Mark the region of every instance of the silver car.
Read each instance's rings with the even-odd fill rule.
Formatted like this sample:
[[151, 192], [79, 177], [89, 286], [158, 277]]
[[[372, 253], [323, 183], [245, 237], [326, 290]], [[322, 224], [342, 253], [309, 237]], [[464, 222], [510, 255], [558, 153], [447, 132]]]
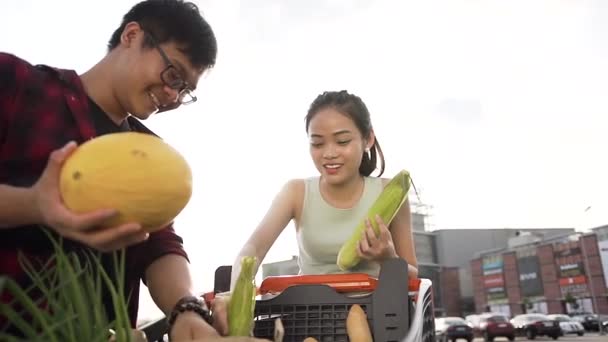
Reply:
[[551, 319], [559, 322], [562, 331], [564, 335], [571, 334], [576, 334], [583, 337], [585, 330], [582, 324], [571, 317], [567, 315], [563, 314], [551, 314], [547, 316]]

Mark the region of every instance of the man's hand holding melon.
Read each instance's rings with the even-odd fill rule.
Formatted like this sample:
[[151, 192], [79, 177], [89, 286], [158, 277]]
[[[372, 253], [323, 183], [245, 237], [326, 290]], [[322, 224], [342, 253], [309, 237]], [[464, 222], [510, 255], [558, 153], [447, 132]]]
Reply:
[[190, 200], [192, 188], [192, 175], [188, 164], [178, 152], [158, 137], [144, 133], [125, 132], [104, 135], [90, 140], [79, 146], [72, 142], [52, 153], [44, 172], [32, 189], [36, 222], [48, 225], [61, 235], [102, 251], [116, 250], [146, 240], [150, 233], [165, 227], [177, 216]]
[[64, 205], [59, 188], [59, 180], [62, 165], [69, 156], [78, 146], [72, 142], [51, 154], [45, 170], [40, 178], [32, 188], [33, 202], [36, 221], [52, 228], [59, 234], [67, 238], [75, 240], [102, 251], [109, 251], [119, 249], [143, 241], [148, 238], [148, 233], [142, 229], [141, 225], [137, 223], [122, 224], [118, 226], [101, 228], [101, 224], [108, 219], [117, 215], [117, 211], [112, 208], [99, 209], [86, 213], [78, 214], [73, 212]]

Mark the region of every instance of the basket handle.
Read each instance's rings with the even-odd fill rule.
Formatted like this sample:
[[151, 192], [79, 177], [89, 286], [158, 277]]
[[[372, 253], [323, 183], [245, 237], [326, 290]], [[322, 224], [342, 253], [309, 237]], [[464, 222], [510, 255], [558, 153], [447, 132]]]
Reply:
[[[324, 284], [330, 286], [339, 293], [356, 292], [370, 292], [375, 290], [379, 280], [364, 273], [350, 273], [348, 274], [314, 275], [278, 276], [271, 276], [264, 279], [258, 290], [258, 294], [280, 293], [290, 286], [301, 285], [311, 285]], [[417, 278], [408, 280], [408, 291], [413, 292], [418, 291], [420, 283], [420, 279]]]

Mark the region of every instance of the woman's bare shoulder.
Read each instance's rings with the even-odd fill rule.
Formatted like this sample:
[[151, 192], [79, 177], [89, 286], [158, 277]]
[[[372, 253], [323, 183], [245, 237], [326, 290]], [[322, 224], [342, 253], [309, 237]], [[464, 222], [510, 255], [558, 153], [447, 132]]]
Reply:
[[284, 186], [285, 190], [291, 193], [303, 193], [305, 188], [305, 184], [306, 180], [302, 178], [295, 178], [288, 180]]

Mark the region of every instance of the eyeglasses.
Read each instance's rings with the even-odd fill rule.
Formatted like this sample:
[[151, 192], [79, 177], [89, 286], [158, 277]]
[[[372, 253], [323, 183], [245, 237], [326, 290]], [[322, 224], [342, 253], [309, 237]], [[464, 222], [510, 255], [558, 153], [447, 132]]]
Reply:
[[155, 48], [157, 49], [166, 65], [166, 67], [160, 74], [161, 79], [166, 86], [178, 91], [178, 99], [181, 104], [186, 105], [197, 101], [197, 97], [191, 91], [187, 82], [183, 78], [179, 70], [172, 63], [165, 52], [159, 45], [153, 35], [148, 32], [146, 32]]

